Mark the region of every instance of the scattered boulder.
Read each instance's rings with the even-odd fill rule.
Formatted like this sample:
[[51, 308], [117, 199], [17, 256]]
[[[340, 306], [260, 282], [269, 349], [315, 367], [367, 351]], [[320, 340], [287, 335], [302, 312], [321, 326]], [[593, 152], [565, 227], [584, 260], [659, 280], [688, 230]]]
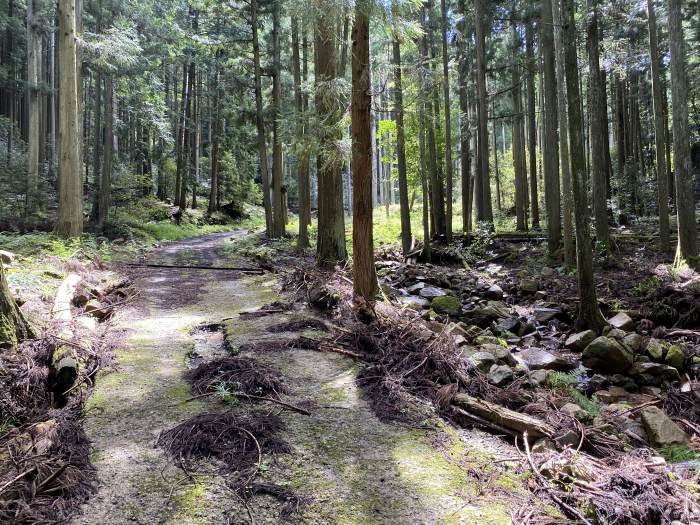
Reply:
[[510, 382], [514, 379], [514, 372], [509, 366], [505, 365], [495, 365], [491, 367], [489, 372], [488, 377], [489, 382], [497, 386], [500, 386]]
[[500, 333], [509, 332], [515, 334], [519, 333], [520, 322], [518, 318], [514, 317], [509, 317], [500, 320], [496, 326], [496, 328]]
[[495, 344], [485, 344], [481, 346], [481, 350], [489, 353], [493, 355], [496, 359], [498, 364], [506, 364], [510, 366], [515, 366], [518, 364], [517, 361], [511, 353], [509, 349], [499, 345]]
[[628, 347], [634, 352], [638, 352], [641, 348], [642, 342], [642, 338], [640, 334], [634, 333], [630, 333], [623, 338], [623, 343]]
[[641, 413], [641, 420], [652, 446], [657, 447], [662, 447], [674, 445], [687, 445], [689, 441], [687, 434], [662, 410], [654, 406], [650, 406], [643, 409]]
[[492, 344], [492, 345], [496, 345], [506, 347], [507, 345], [503, 340], [493, 336], [485, 335], [481, 335], [474, 339], [475, 343], [480, 346]]
[[596, 333], [592, 330], [587, 330], [572, 335], [567, 338], [564, 346], [568, 349], [577, 352], [582, 352], [596, 337]]
[[539, 285], [536, 280], [530, 279], [521, 279], [519, 286], [520, 292], [524, 295], [531, 294], [535, 294], [539, 289]]
[[537, 321], [543, 324], [545, 324], [554, 319], [562, 317], [564, 313], [561, 308], [538, 307], [534, 309], [534, 316]]
[[430, 286], [426, 286], [420, 289], [419, 295], [427, 299], [433, 299], [439, 297], [446, 296], [447, 292], [443, 289], [435, 287]]
[[584, 410], [578, 405], [574, 403], [567, 403], [558, 410], [562, 413], [566, 415], [581, 421], [589, 418], [588, 413]]
[[604, 336], [600, 336], [590, 343], [585, 349], [583, 353], [583, 363], [586, 367], [598, 372], [607, 373], [624, 373], [632, 366], [634, 359], [632, 352], [615, 339], [609, 338]]
[[528, 380], [533, 386], [537, 386], [541, 385], [545, 383], [547, 378], [548, 372], [547, 370], [541, 370], [535, 370], [531, 371], [528, 375]]
[[486, 292], [486, 296], [492, 299], [502, 299], [503, 297], [503, 291], [502, 289], [499, 285], [495, 284], [491, 286], [490, 286]]
[[653, 359], [657, 361], [662, 361], [664, 357], [665, 349], [664, 345], [659, 339], [651, 338], [648, 342], [646, 347], [646, 351], [649, 356]]
[[431, 306], [432, 310], [439, 314], [445, 314], [454, 316], [459, 314], [461, 309], [461, 303], [458, 297], [447, 295], [435, 297], [432, 301]]
[[685, 359], [685, 355], [682, 349], [679, 345], [674, 345], [669, 346], [664, 359], [664, 362], [668, 365], [673, 367], [680, 371], [684, 368]]
[[424, 282], [417, 282], [417, 283], [407, 288], [407, 292], [410, 294], [414, 294], [418, 292], [424, 288], [426, 286]]
[[110, 312], [109, 308], [106, 308], [105, 305], [94, 299], [87, 302], [84, 308], [84, 312], [99, 320], [103, 320], [109, 316]]
[[607, 321], [608, 323], [615, 328], [626, 331], [630, 331], [634, 329], [634, 322], [628, 314], [624, 312], [620, 312], [616, 315]]
[[397, 299], [401, 304], [405, 304], [415, 309], [419, 310], [427, 307], [430, 305], [430, 301], [422, 297], [415, 295], [410, 295], [406, 296], [401, 296]]
[[559, 355], [549, 352], [539, 348], [529, 348], [521, 351], [515, 355], [515, 359], [529, 370], [548, 370], [567, 371], [575, 368], [575, 364]]
[[544, 277], [550, 277], [554, 275], [555, 274], [555, 270], [550, 267], [544, 267], [541, 269], [540, 274]]
[[16, 257], [14, 253], [4, 250], [0, 250], [0, 260], [4, 265], [8, 265], [13, 263]]
[[496, 358], [491, 354], [487, 352], [476, 352], [468, 358], [477, 368], [483, 372], [490, 370], [492, 366], [496, 364]]
[[629, 370], [628, 373], [632, 376], [650, 376], [653, 378], [657, 378], [661, 381], [667, 381], [673, 383], [680, 381], [679, 371], [672, 366], [654, 362], [635, 362]]

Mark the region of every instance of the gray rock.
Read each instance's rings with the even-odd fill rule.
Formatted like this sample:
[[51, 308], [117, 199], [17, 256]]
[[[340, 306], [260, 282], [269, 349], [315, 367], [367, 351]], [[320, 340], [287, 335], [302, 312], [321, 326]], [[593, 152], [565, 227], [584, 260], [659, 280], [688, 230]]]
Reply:
[[537, 386], [541, 385], [545, 383], [547, 378], [548, 372], [547, 370], [534, 370], [528, 374], [528, 380], [532, 383]]
[[418, 292], [424, 288], [426, 286], [424, 282], [419, 282], [415, 284], [406, 289], [409, 294], [414, 294]]
[[622, 330], [626, 331], [630, 331], [634, 329], [634, 322], [628, 314], [624, 312], [620, 312], [616, 315], [607, 321], [613, 327]]
[[540, 274], [544, 277], [550, 277], [554, 275], [555, 274], [555, 270], [549, 267], [546, 266], [541, 269]]
[[555, 442], [548, 438], [541, 438], [535, 442], [531, 448], [531, 454], [548, 454], [557, 451], [556, 444]]
[[582, 352], [596, 337], [596, 333], [592, 330], [586, 330], [569, 336], [565, 342], [565, 348], [574, 351], [578, 352]]
[[503, 291], [502, 289], [499, 285], [495, 284], [491, 286], [487, 289], [486, 296], [492, 299], [501, 299], [503, 296]]
[[529, 370], [551, 370], [566, 371], [575, 368], [575, 364], [559, 355], [544, 350], [539, 348], [530, 348], [520, 351], [514, 358]]
[[473, 340], [478, 345], [482, 346], [484, 345], [491, 344], [505, 347], [502, 341], [497, 337], [485, 335], [480, 335]]
[[584, 410], [578, 405], [574, 403], [567, 403], [558, 410], [562, 413], [566, 415], [574, 418], [578, 420], [584, 420], [588, 419], [588, 413]]
[[641, 413], [641, 420], [652, 446], [657, 447], [662, 447], [674, 445], [687, 445], [689, 441], [687, 434], [672, 420], [668, 416], [664, 411], [654, 406], [650, 406], [643, 409]]
[[483, 372], [485, 372], [491, 368], [496, 362], [496, 358], [491, 354], [487, 352], [476, 352], [468, 358], [477, 368]]
[[474, 317], [482, 317], [493, 321], [497, 319], [505, 318], [510, 316], [510, 309], [506, 304], [501, 301], [489, 301], [486, 305], [475, 308], [470, 314]]
[[627, 373], [632, 376], [650, 375], [659, 378], [660, 380], [674, 383], [680, 381], [680, 376], [677, 369], [669, 365], [653, 362], [635, 362]]
[[407, 296], [400, 296], [398, 299], [401, 304], [414, 305], [419, 309], [430, 306], [430, 301], [426, 298], [415, 295], [409, 295]]
[[98, 301], [93, 299], [87, 302], [84, 307], [84, 312], [89, 315], [99, 320], [105, 319], [110, 314], [109, 308], [106, 308], [103, 304]]
[[642, 338], [640, 334], [634, 333], [630, 333], [623, 338], [623, 343], [628, 347], [634, 352], [639, 352], [641, 348], [642, 342]]
[[499, 345], [493, 344], [485, 344], [481, 346], [481, 351], [487, 352], [491, 354], [495, 357], [498, 364], [505, 364], [511, 366], [515, 366], [518, 364], [516, 359], [514, 358], [509, 349]]
[[664, 362], [680, 371], [683, 370], [685, 361], [685, 355], [682, 349], [679, 345], [674, 345], [669, 346], [664, 359]]
[[461, 301], [455, 296], [446, 295], [444, 296], [439, 296], [434, 298], [431, 303], [431, 307], [436, 313], [452, 315], [458, 315], [461, 309]]
[[503, 365], [494, 365], [490, 370], [488, 377], [489, 382], [497, 386], [503, 385], [510, 382], [514, 379], [514, 375], [513, 371], [509, 366]]
[[514, 334], [518, 334], [520, 325], [519, 319], [515, 317], [509, 317], [503, 319], [499, 321], [496, 327], [500, 333], [509, 332]]
[[646, 347], [646, 351], [649, 356], [653, 359], [657, 361], [663, 361], [665, 350], [663, 343], [659, 339], [651, 338], [648, 343]]
[[563, 311], [559, 308], [538, 307], [534, 309], [534, 316], [537, 321], [541, 323], [545, 324], [554, 319], [562, 315]]
[[419, 293], [420, 296], [428, 299], [432, 299], [438, 297], [446, 296], [447, 292], [441, 288], [426, 286], [421, 289]]
[[519, 286], [519, 289], [522, 294], [532, 294], [536, 293], [539, 289], [539, 285], [536, 280], [530, 279], [521, 279]]
[[584, 366], [597, 372], [608, 373], [624, 373], [632, 366], [634, 358], [632, 352], [615, 339], [602, 336], [592, 341], [585, 349], [582, 356]]
[[13, 263], [16, 257], [14, 253], [4, 250], [0, 250], [0, 260], [3, 264], [8, 265]]

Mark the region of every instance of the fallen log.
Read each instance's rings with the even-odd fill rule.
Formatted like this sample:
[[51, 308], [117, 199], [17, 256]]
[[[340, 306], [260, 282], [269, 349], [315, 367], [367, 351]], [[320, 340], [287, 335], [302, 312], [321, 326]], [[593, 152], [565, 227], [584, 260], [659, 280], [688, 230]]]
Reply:
[[55, 320], [65, 322], [69, 322], [72, 320], [71, 307], [76, 290], [78, 285], [82, 279], [78, 274], [70, 273], [64, 280], [59, 287], [56, 294], [52, 311], [52, 315]]
[[451, 402], [453, 406], [486, 421], [494, 425], [500, 430], [504, 429], [512, 433], [521, 434], [526, 431], [532, 438], [547, 437], [551, 437], [555, 434], [555, 429], [543, 421], [524, 414], [519, 413], [504, 407], [500, 405], [476, 398], [464, 393], [459, 393], [454, 396]]

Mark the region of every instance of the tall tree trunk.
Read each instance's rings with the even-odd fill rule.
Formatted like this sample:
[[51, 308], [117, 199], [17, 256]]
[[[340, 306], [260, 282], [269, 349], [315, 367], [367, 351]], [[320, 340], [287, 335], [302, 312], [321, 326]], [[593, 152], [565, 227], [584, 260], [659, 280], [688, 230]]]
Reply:
[[217, 56], [215, 60], [212, 87], [212, 91], [214, 95], [214, 100], [211, 118], [214, 120], [212, 130], [211, 138], [210, 181], [210, 191], [208, 207], [208, 214], [210, 215], [215, 212], [218, 208], [217, 204], [219, 200], [218, 190], [219, 188], [219, 168], [220, 144], [222, 132], [222, 119], [221, 102], [224, 96], [223, 88], [220, 77], [221, 74], [219, 61], [221, 53], [217, 52]]
[[[494, 165], [496, 189], [496, 201], [497, 209], [500, 213], [502, 209], [501, 186], [499, 160], [498, 154], [497, 127], [496, 120], [494, 119], [492, 125], [493, 150], [494, 152]], [[492, 112], [494, 117], [496, 116], [495, 107], [495, 102], [492, 106]]]
[[353, 189], [353, 290], [356, 295], [362, 297], [368, 302], [373, 302], [378, 290], [378, 283], [374, 264], [372, 190], [371, 177], [372, 169], [371, 118], [369, 23], [370, 0], [356, 0], [354, 23], [352, 33], [352, 101], [351, 105], [352, 121], [352, 167]]
[[488, 102], [486, 83], [486, 65], [485, 36], [487, 19], [484, 0], [474, 0], [476, 28], [477, 102], [478, 136], [477, 164], [478, 168], [475, 184], [475, 201], [477, 205], [477, 220], [488, 223], [493, 228], [493, 217], [489, 171]]
[[660, 249], [665, 252], [670, 251], [670, 238], [668, 195], [669, 193], [666, 163], [666, 136], [663, 109], [663, 99], [661, 78], [662, 74], [658, 45], [658, 35], [656, 23], [656, 18], [653, 0], [647, 0], [649, 40], [649, 46], [651, 61], [651, 73], [653, 96], [656, 168], [658, 196], [659, 233]]
[[27, 0], [27, 10], [26, 19], [27, 31], [27, 89], [28, 119], [27, 162], [28, 166], [25, 209], [25, 216], [31, 216], [37, 209], [38, 188], [41, 141], [40, 128], [40, 107], [41, 101], [39, 89], [41, 65], [41, 38], [38, 33], [36, 16], [40, 6], [38, 0]]
[[[618, 187], [620, 187], [625, 179], [625, 165], [626, 161], [625, 134], [624, 97], [624, 83], [617, 72], [615, 75], [615, 119], [617, 167], [617, 174]], [[619, 209], [622, 211], [622, 197], [618, 192]]]
[[273, 214], [271, 238], [282, 238], [285, 232], [284, 213], [282, 195], [283, 174], [282, 169], [282, 141], [280, 129], [281, 109], [281, 61], [280, 38], [280, 20], [281, 0], [273, 0], [273, 31], [272, 35], [273, 57], [273, 121], [272, 125], [273, 129], [272, 180], [272, 208]]
[[576, 326], [580, 329], [591, 329], [600, 333], [606, 322], [599, 308], [594, 280], [592, 248], [589, 230], [589, 212], [586, 197], [585, 156], [583, 136], [583, 122], [582, 118], [576, 43], [576, 30], [574, 14], [574, 0], [563, 0], [563, 29], [566, 60], [566, 74], [571, 162], [574, 197], [574, 214], [576, 226], [577, 279], [580, 303]]
[[445, 155], [446, 159], [445, 166], [446, 188], [446, 225], [445, 232], [447, 242], [451, 242], [452, 238], [453, 196], [452, 128], [451, 123], [450, 96], [449, 73], [448, 32], [449, 28], [448, 24], [446, 0], [441, 0], [442, 44], [443, 82], [445, 113]]
[[94, 104], [95, 112], [94, 120], [93, 169], [94, 188], [93, 203], [90, 218], [92, 222], [97, 222], [98, 216], [100, 193], [101, 162], [102, 158], [102, 144], [103, 138], [102, 115], [102, 76], [99, 72], [96, 74]]
[[[431, 221], [433, 234], [438, 234], [444, 232], [444, 215], [441, 213], [444, 209], [440, 202], [440, 180], [438, 170], [438, 155], [436, 143], [435, 123], [435, 115], [434, 110], [439, 111], [433, 104], [433, 89], [424, 81], [421, 87], [423, 96], [425, 101], [425, 114], [427, 134], [427, 162], [429, 170], [429, 178], [428, 189], [430, 197]], [[426, 7], [422, 8], [422, 23], [424, 30], [421, 46], [421, 50], [423, 61], [427, 64], [429, 63], [428, 36], [430, 32], [427, 18]]]
[[534, 33], [532, 21], [528, 21], [526, 27], [526, 83], [528, 143], [528, 157], [530, 192], [530, 200], [532, 223], [533, 229], [538, 229], [540, 225], [538, 193], [537, 178], [537, 136], [536, 113], [535, 76], [536, 64], [534, 54]]
[[554, 28], [554, 36], [556, 60], [557, 95], [559, 123], [559, 147], [562, 178], [563, 210], [563, 233], [564, 263], [568, 268], [575, 265], [575, 248], [573, 228], [573, 199], [571, 177], [568, 132], [568, 113], [566, 102], [565, 55], [563, 46], [562, 21], [560, 0], [552, 0]]
[[298, 20], [296, 16], [292, 16], [291, 20], [292, 42], [292, 49], [293, 53], [292, 60], [294, 85], [295, 107], [299, 124], [298, 137], [301, 143], [301, 150], [298, 156], [298, 189], [299, 211], [299, 224], [298, 247], [302, 249], [309, 247], [308, 228], [310, 221], [310, 207], [309, 158], [308, 147], [306, 143], [306, 130], [307, 124], [304, 98], [301, 88], [301, 67], [298, 25]]
[[56, 234], [63, 237], [79, 236], [83, 230], [83, 202], [81, 172], [79, 161], [79, 144], [81, 136], [78, 118], [78, 86], [80, 79], [77, 64], [76, 33], [76, 9], [75, 0], [60, 0], [58, 5], [59, 19], [59, 130], [59, 193], [58, 218], [55, 228]]
[[545, 198], [545, 203], [547, 215], [548, 251], [550, 257], [554, 257], [561, 244], [561, 216], [560, 193], [559, 156], [558, 125], [558, 111], [553, 30], [553, 23], [552, 0], [542, 0], [542, 13], [541, 42], [543, 61], [544, 93], [544, 154], [543, 163]]
[[515, 184], [516, 231], [527, 231], [526, 204], [527, 186], [525, 168], [525, 158], [523, 128], [523, 119], [520, 65], [520, 57], [521, 42], [517, 27], [515, 10], [513, 10], [511, 23], [512, 43], [512, 56], [513, 64], [511, 77], [513, 86], [512, 97], [513, 107], [512, 130], [512, 147]]
[[420, 163], [421, 189], [422, 193], [422, 219], [424, 244], [422, 252], [422, 256], [429, 261], [431, 256], [430, 219], [430, 204], [428, 182], [428, 164], [425, 141], [426, 120], [425, 116], [424, 103], [418, 100], [418, 112], [419, 128], [418, 132]]
[[176, 153], [176, 175], [174, 199], [175, 206], [179, 204], [179, 198], [181, 191], [181, 187], [183, 183], [183, 175], [185, 160], [185, 138], [186, 116], [186, 101], [188, 93], [188, 88], [187, 84], [188, 78], [188, 67], [186, 61], [182, 67], [182, 84], [180, 102], [179, 119], [179, 124], [177, 136]]
[[111, 185], [114, 145], [114, 93], [113, 76], [107, 75], [105, 81], [105, 120], [104, 141], [102, 169], [98, 207], [97, 225], [99, 229], [104, 229], [108, 217], [108, 213], [111, 202]]
[[328, 85], [337, 79], [337, 65], [336, 50], [332, 19], [333, 12], [332, 3], [327, 0], [321, 0], [316, 29], [316, 99], [317, 111], [324, 123], [320, 139], [320, 151], [317, 159], [318, 171], [318, 225], [317, 262], [322, 267], [332, 267], [347, 258], [344, 218], [341, 169], [342, 163], [335, 154], [337, 142], [342, 137], [342, 130], [339, 126], [343, 111], [340, 105], [340, 101], [334, 100], [327, 96]]
[[[412, 239], [409, 204], [405, 146], [404, 115], [402, 84], [401, 57], [400, 42], [397, 35], [392, 41], [393, 55], [394, 77], [394, 109], [396, 122], [397, 142], [397, 154], [400, 208], [402, 249], [405, 257], [411, 249]], [[392, 0], [392, 17], [395, 23], [399, 16], [398, 11], [397, 0]], [[353, 66], [353, 76], [355, 71]], [[369, 67], [367, 72], [369, 76]]]
[[258, 0], [251, 0], [250, 4], [251, 12], [251, 22], [254, 68], [255, 95], [256, 113], [256, 121], [258, 152], [263, 194], [263, 203], [265, 212], [266, 224], [266, 233], [269, 238], [272, 234], [272, 207], [270, 191], [270, 187], [265, 130], [265, 126], [263, 113], [262, 88], [259, 42], [258, 37]]
[[196, 123], [193, 114], [193, 99], [196, 68], [194, 58], [188, 63], [187, 82], [187, 91], [185, 95], [185, 123], [183, 141], [184, 146], [182, 179], [177, 204], [182, 211], [187, 207], [187, 190], [191, 180], [193, 139], [192, 125]]
[[696, 260], [698, 251], [693, 182], [693, 172], [691, 162], [688, 111], [688, 88], [686, 64], [686, 46], [683, 34], [681, 0], [668, 0], [669, 18], [669, 36], [671, 59], [671, 95], [672, 93], [674, 166], [676, 193], [676, 203], [678, 219], [678, 244], [676, 256], [676, 267]]
[[587, 0], [587, 42], [589, 73], [589, 105], [588, 110], [590, 117], [590, 143], [592, 152], [591, 161], [593, 196], [593, 206], [597, 243], [605, 253], [610, 253], [613, 248], [608, 225], [606, 172], [607, 168], [604, 152], [604, 138], [603, 120], [607, 118], [604, 113], [603, 103], [602, 82], [600, 70], [599, 56], [598, 6], [597, 0]]
[[459, 116], [460, 132], [461, 195], [462, 211], [462, 229], [465, 234], [470, 233], [471, 203], [470, 195], [471, 179], [471, 154], [470, 147], [471, 141], [470, 102], [468, 94], [469, 85], [469, 71], [471, 64], [471, 50], [469, 44], [471, 40], [471, 30], [468, 31], [466, 22], [467, 10], [465, 0], [459, 0], [458, 6], [462, 18], [459, 24], [459, 49], [460, 57], [458, 69], [459, 95], [459, 102], [460, 112]]

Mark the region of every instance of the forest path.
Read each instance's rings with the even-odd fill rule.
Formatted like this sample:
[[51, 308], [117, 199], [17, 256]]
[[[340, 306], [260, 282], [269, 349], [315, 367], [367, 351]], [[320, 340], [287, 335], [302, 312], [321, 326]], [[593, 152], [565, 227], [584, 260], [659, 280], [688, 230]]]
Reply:
[[[101, 375], [86, 407], [85, 428], [93, 444], [92, 461], [97, 471], [99, 489], [72, 524], [203, 524], [250, 523], [247, 511], [216, 475], [188, 477], [155, 444], [158, 434], [201, 412], [228, 410], [243, 412], [253, 409], [247, 402], [232, 408], [210, 397], [186, 402], [193, 394], [183, 376], [194, 356], [197, 362], [222, 354], [221, 340], [190, 333], [197, 325], [228, 319], [223, 336], [231, 349], [252, 341], [276, 340], [297, 335], [279, 333], [274, 324], [311, 315], [307, 312], [289, 312], [257, 318], [236, 315], [276, 300], [275, 279], [268, 275], [252, 277], [229, 271], [144, 268], [133, 271], [134, 283], [140, 294], [135, 302], [117, 315], [116, 325], [126, 333], [122, 349], [117, 352], [117, 371]], [[354, 524], [387, 523], [395, 524], [476, 523], [487, 525], [511, 523], [509, 513], [528, 498], [517, 476], [496, 460], [513, 457], [517, 453], [494, 437], [478, 432], [461, 433], [442, 423], [441, 431], [383, 423], [376, 418], [356, 386], [357, 363], [340, 355], [298, 350], [242, 354], [279, 369], [290, 392], [283, 398], [290, 403], [311, 407], [311, 416], [285, 411], [280, 414], [287, 427], [280, 436], [291, 446], [293, 452], [264, 458], [258, 481], [273, 482], [297, 493], [306, 500], [301, 512], [291, 517], [290, 522]], [[229, 249], [247, 234], [234, 231], [175, 243], [150, 251], [145, 262], [172, 265], [254, 265]], [[249, 503], [256, 523], [278, 523], [282, 503], [268, 496], [253, 496]], [[277, 404], [264, 407], [277, 413]]]

